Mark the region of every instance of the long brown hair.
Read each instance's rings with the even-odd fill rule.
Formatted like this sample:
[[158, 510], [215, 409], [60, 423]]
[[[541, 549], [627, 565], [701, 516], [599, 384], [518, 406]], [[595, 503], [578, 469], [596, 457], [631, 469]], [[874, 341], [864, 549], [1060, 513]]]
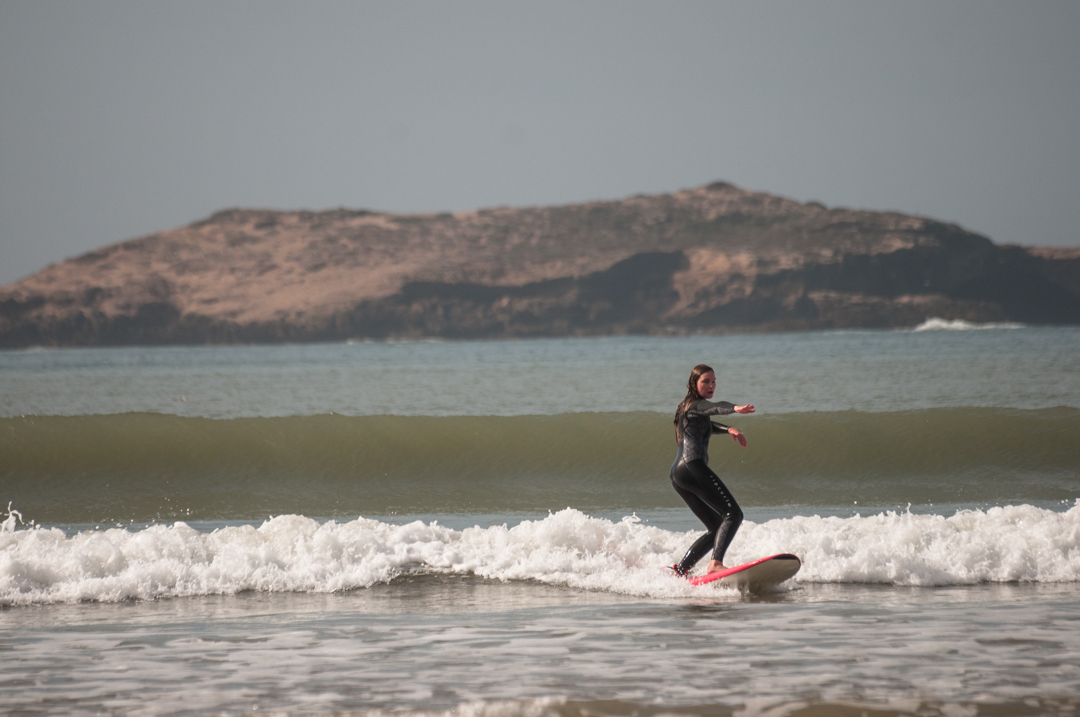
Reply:
[[707, 365], [703, 364], [698, 364], [692, 370], [689, 378], [687, 382], [687, 394], [678, 406], [675, 415], [674, 422], [676, 434], [676, 442], [681, 444], [681, 432], [680, 425], [681, 419], [686, 410], [692, 405], [703, 398], [698, 392], [696, 385], [699, 379], [704, 373], [711, 372], [715, 373], [713, 369]]

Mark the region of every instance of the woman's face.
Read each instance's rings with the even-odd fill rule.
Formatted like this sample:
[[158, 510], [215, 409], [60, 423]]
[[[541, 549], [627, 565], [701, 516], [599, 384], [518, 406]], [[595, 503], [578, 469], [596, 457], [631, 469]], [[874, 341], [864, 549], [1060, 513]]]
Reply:
[[711, 399], [714, 394], [716, 386], [716, 380], [714, 372], [708, 371], [699, 376], [696, 385], [697, 392], [702, 398]]

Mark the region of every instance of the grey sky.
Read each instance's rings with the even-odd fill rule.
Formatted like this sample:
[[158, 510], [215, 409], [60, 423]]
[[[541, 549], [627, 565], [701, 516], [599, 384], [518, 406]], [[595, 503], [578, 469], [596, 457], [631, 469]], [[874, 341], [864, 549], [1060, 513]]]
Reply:
[[161, 2], [0, 0], [0, 285], [101, 245], [189, 223], [224, 207], [310, 208], [351, 207], [407, 212], [457, 210], [499, 205], [548, 205], [676, 190], [722, 179], [745, 187], [833, 205], [906, 211], [953, 221], [1002, 243], [1080, 246], [1080, 3], [1076, 2], [566, 2], [292, 2], [217, 0]]

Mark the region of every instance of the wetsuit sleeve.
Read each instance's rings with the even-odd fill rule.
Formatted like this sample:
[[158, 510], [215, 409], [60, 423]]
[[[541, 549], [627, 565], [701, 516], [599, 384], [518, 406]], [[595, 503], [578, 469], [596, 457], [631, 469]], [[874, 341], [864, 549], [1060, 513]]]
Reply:
[[689, 418], [696, 418], [702, 416], [726, 415], [734, 413], [735, 404], [725, 401], [712, 402], [702, 399], [693, 404], [684, 414]]
[[729, 427], [723, 424], [713, 423], [711, 422], [713, 434], [725, 433], [724, 434], [728, 433], [728, 429]]

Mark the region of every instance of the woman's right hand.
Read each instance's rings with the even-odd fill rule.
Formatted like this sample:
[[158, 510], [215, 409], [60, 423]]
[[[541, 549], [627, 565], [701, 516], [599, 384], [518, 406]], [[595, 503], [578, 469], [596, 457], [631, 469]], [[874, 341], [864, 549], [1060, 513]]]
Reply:
[[746, 447], [747, 443], [745, 436], [738, 429], [733, 427], [728, 427], [728, 434], [732, 436], [733, 439], [743, 447]]
[[734, 412], [742, 414], [749, 414], [755, 412], [755, 407], [751, 404], [740, 406], [734, 406]]

